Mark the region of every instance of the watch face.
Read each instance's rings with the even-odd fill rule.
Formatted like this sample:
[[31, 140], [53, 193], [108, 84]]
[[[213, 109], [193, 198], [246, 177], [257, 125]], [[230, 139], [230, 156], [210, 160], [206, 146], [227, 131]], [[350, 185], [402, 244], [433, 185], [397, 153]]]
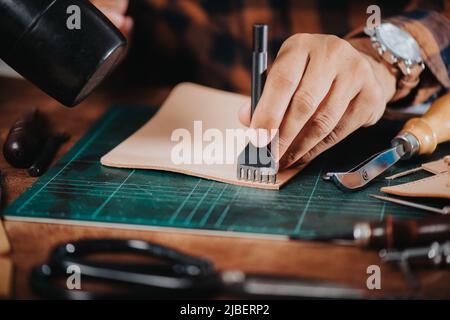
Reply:
[[379, 26], [377, 31], [381, 44], [383, 45], [396, 56], [401, 58], [405, 60], [409, 60], [413, 62], [419, 62], [422, 60], [421, 57], [420, 49], [415, 39], [409, 34], [398, 27], [392, 24], [388, 23], [384, 23]]

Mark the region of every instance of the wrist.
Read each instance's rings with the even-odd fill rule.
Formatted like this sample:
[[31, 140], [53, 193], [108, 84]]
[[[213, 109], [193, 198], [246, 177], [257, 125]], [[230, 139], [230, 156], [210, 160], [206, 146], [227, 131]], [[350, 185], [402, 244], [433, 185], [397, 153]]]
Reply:
[[396, 93], [397, 89], [397, 78], [396, 76], [388, 66], [384, 63], [376, 60], [372, 57], [365, 54], [366, 53], [361, 53], [368, 61], [372, 67], [375, 76], [379, 84], [382, 88], [384, 93], [385, 103], [389, 103], [394, 97]]
[[377, 53], [373, 48], [370, 39], [366, 38], [355, 38], [349, 40], [353, 47], [358, 50], [363, 57], [369, 62], [371, 66], [375, 76], [383, 90], [386, 103], [390, 102], [394, 97], [396, 93], [397, 89], [397, 73], [394, 68], [392, 68], [382, 61]]

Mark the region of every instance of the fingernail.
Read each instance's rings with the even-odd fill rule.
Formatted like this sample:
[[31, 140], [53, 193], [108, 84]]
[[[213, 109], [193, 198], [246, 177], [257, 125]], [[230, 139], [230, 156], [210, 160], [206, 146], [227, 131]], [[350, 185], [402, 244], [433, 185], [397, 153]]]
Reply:
[[250, 112], [250, 104], [248, 103], [243, 104], [239, 109], [239, 112], [246, 113]]

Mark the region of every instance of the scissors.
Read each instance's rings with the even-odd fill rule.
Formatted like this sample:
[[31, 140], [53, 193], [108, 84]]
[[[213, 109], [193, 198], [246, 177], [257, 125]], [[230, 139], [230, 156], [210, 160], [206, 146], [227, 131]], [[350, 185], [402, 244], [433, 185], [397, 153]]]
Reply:
[[[246, 274], [241, 271], [216, 271], [212, 262], [206, 259], [185, 254], [171, 248], [141, 240], [93, 239], [66, 243], [58, 246], [51, 252], [48, 262], [34, 268], [31, 273], [30, 282], [32, 289], [38, 294], [46, 298], [57, 299], [84, 300], [109, 299], [155, 299], [212, 298], [216, 296], [233, 296], [255, 298], [307, 298], [330, 299], [361, 299], [365, 297], [362, 290], [332, 283], [298, 278], [259, 274]], [[98, 254], [106, 254], [110, 256], [126, 253], [146, 258], [152, 258], [152, 262], [126, 262], [116, 257], [117, 262], [92, 260], [92, 256]], [[70, 266], [78, 266], [82, 285], [81, 289], [68, 289], [64, 280], [70, 275], [66, 272]], [[86, 290], [86, 282], [107, 285], [113, 290]]]

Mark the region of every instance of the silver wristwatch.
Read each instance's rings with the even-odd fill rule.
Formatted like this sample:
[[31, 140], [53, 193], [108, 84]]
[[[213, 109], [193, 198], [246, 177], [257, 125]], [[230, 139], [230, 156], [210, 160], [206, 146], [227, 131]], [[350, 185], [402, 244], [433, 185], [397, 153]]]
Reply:
[[417, 82], [421, 73], [425, 67], [421, 54], [420, 48], [416, 40], [407, 32], [393, 24], [389, 23], [383, 23], [374, 28], [365, 28], [364, 31], [371, 39], [373, 47], [377, 50], [380, 56], [389, 64], [395, 66], [400, 70], [404, 77], [403, 81], [408, 82]]

